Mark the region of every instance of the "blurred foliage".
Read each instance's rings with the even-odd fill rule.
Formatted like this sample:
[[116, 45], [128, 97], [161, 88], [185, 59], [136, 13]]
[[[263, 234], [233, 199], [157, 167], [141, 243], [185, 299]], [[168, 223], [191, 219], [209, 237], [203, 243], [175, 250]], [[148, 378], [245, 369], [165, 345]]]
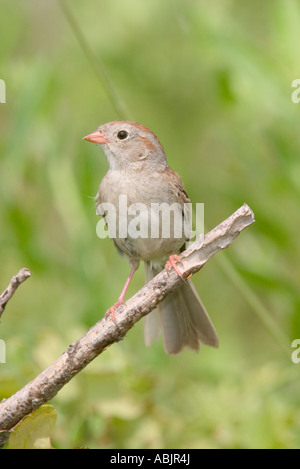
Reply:
[[50, 440], [50, 435], [55, 423], [57, 415], [55, 409], [50, 405], [42, 405], [42, 406], [27, 416], [16, 425], [10, 434], [8, 443], [6, 445], [6, 449], [53, 449]]
[[[221, 344], [219, 351], [203, 348], [199, 356], [187, 351], [176, 357], [166, 357], [159, 342], [149, 349], [144, 348], [142, 322], [135, 327], [121, 343], [114, 345], [71, 382], [51, 401], [59, 416], [52, 435], [52, 443], [59, 448], [89, 447], [102, 448], [283, 448], [300, 446], [299, 369], [291, 360], [291, 341], [300, 336], [299, 293], [300, 266], [299, 233], [300, 157], [299, 106], [291, 102], [291, 82], [300, 76], [298, 45], [300, 38], [300, 4], [295, 0], [251, 1], [209, 0], [97, 0], [65, 2], [93, 53], [106, 70], [106, 86], [101, 83], [59, 2], [32, 0], [2, 0], [0, 20], [0, 78], [6, 81], [6, 104], [0, 104], [0, 292], [21, 266], [30, 268], [32, 276], [9, 303], [0, 323], [0, 338], [6, 342], [6, 364], [0, 364], [0, 399], [10, 396], [60, 355], [68, 345], [86, 331], [118, 297], [130, 267], [117, 253], [111, 241], [96, 238], [96, 218], [93, 198], [108, 165], [100, 150], [80, 139], [106, 121], [120, 118], [107, 91], [113, 89], [116, 106], [125, 110], [126, 117], [147, 125], [158, 135], [165, 148], [171, 167], [181, 175], [192, 202], [205, 202], [205, 224], [209, 230], [246, 202], [253, 209], [257, 223], [243, 233], [225, 253], [219, 253], [195, 278], [195, 283], [218, 331]], [[143, 268], [139, 269], [129, 290], [129, 296], [143, 285]], [[282, 340], [264, 327], [269, 320], [282, 334]]]

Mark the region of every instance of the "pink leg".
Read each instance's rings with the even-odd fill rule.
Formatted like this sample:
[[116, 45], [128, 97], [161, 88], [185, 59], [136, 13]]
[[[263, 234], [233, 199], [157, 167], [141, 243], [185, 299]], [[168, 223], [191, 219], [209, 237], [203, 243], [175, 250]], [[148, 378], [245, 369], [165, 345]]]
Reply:
[[106, 312], [105, 317], [106, 318], [110, 316], [111, 315], [113, 320], [116, 320], [115, 314], [114, 312], [116, 308], [124, 302], [124, 298], [127, 290], [134, 274], [137, 269], [137, 268], [135, 265], [131, 270], [129, 275], [122, 290], [121, 294], [117, 302]]
[[183, 276], [180, 270], [176, 264], [176, 262], [180, 264], [182, 264], [180, 259], [178, 255], [172, 255], [172, 253], [169, 257], [168, 262], [167, 260], [165, 268], [168, 270], [172, 267], [180, 277], [184, 280]]
[[136, 269], [137, 268], [133, 267], [126, 281], [120, 296], [118, 300], [118, 302], [122, 303], [124, 300], [125, 295], [131, 281], [136, 270]]

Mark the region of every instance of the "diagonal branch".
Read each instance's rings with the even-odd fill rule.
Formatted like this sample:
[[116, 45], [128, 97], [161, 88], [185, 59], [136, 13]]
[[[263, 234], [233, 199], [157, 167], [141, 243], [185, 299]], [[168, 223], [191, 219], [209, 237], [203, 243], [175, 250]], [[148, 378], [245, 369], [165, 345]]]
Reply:
[[0, 296], [0, 319], [3, 313], [8, 302], [12, 297], [20, 284], [24, 282], [31, 274], [29, 270], [30, 269], [24, 268], [19, 271], [17, 275], [14, 276], [6, 289]]
[[[161, 272], [123, 305], [119, 306], [115, 311], [116, 317], [115, 321], [110, 318], [98, 321], [84, 336], [74, 343], [51, 365], [15, 394], [0, 403], [0, 433], [5, 434], [24, 417], [54, 397], [62, 387], [110, 345], [122, 339], [133, 325], [152, 310], [170, 292], [178, 287], [182, 281], [173, 268], [170, 272], [165, 270]], [[183, 277], [187, 278], [201, 269], [210, 258], [220, 250], [226, 248], [231, 244], [241, 231], [254, 222], [254, 216], [252, 210], [245, 204], [232, 215], [206, 235], [202, 235], [186, 250], [179, 256], [182, 263], [180, 269]]]

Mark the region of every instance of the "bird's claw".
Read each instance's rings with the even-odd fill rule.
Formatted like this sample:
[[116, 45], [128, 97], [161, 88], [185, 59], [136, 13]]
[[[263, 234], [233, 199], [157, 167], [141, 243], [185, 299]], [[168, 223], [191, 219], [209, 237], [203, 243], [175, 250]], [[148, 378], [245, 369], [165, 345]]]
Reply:
[[169, 269], [173, 268], [179, 277], [183, 280], [184, 280], [183, 274], [179, 268], [176, 263], [182, 265], [181, 259], [180, 259], [178, 255], [174, 254], [176, 255], [170, 255], [168, 261], [167, 261], [165, 266], [166, 270], [171, 270]]
[[123, 299], [119, 299], [116, 303], [107, 310], [105, 314], [105, 319], [111, 318], [114, 322], [116, 322], [116, 318], [115, 311], [117, 308], [119, 306], [124, 303], [124, 301]]

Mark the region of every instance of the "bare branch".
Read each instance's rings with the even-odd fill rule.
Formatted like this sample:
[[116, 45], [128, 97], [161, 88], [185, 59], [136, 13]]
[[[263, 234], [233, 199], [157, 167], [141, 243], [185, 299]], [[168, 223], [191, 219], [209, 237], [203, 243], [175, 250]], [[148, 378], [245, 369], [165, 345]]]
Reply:
[[[169, 271], [164, 270], [159, 274], [123, 305], [119, 306], [115, 311], [116, 317], [115, 323], [110, 317], [99, 321], [81, 338], [70, 346], [57, 360], [34, 379], [11, 397], [1, 402], [0, 407], [0, 431], [8, 431], [28, 414], [55, 396], [61, 388], [103, 351], [109, 346], [123, 338], [136, 322], [146, 315], [171, 291], [177, 288], [183, 280], [173, 269]], [[206, 235], [200, 237], [185, 251], [180, 255], [182, 276], [186, 278], [198, 271], [203, 267], [210, 257], [220, 250], [226, 248], [231, 244], [241, 231], [254, 222], [254, 216], [252, 211], [245, 203], [240, 209]]]
[[29, 270], [30, 269], [24, 268], [19, 271], [17, 275], [16, 275], [12, 278], [10, 283], [6, 289], [0, 296], [0, 319], [2, 315], [8, 302], [12, 297], [20, 284], [24, 282], [31, 274]]

